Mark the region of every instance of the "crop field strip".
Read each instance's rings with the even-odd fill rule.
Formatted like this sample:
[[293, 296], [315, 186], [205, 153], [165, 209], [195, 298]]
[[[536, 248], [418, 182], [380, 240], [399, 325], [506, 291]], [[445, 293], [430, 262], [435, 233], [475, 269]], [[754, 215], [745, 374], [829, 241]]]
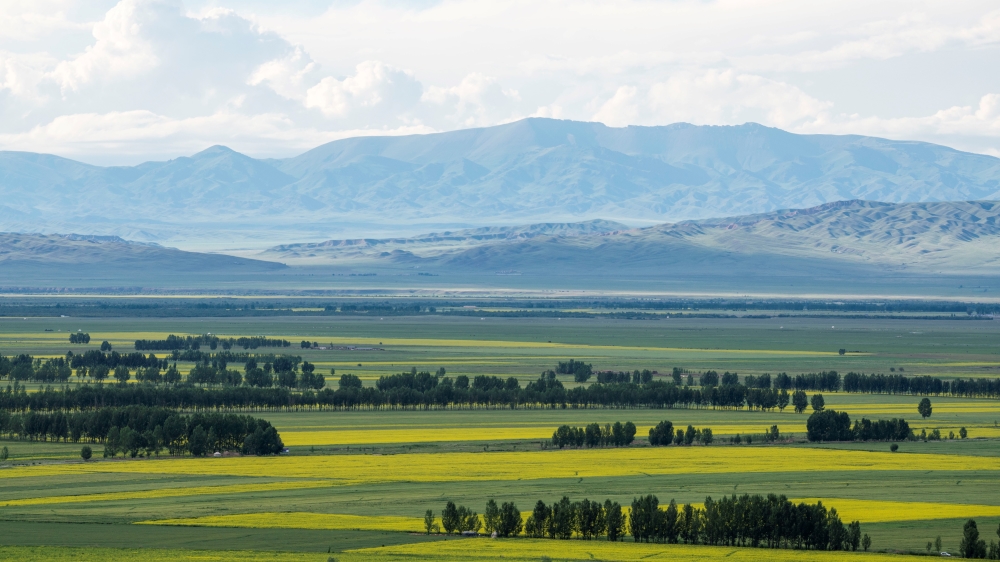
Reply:
[[[518, 562], [536, 562], [544, 557], [555, 561], [572, 560], [611, 559], [626, 562], [652, 560], [673, 560], [682, 559], [694, 562], [707, 562], [723, 558], [737, 562], [778, 562], [833, 561], [880, 562], [921, 558], [886, 554], [828, 552], [633, 543], [612, 543], [605, 541], [559, 541], [522, 539], [514, 541], [497, 541], [485, 539], [455, 539], [451, 540], [343, 551], [336, 554], [336, 560], [344, 562], [410, 562], [415, 559], [444, 561], [485, 560], [503, 559]], [[0, 547], [0, 553], [13, 559], [29, 561], [42, 560], [57, 562], [126, 562], [149, 559], [167, 562], [197, 561], [206, 562], [325, 562], [329, 554], [281, 552], [227, 551], [204, 551], [153, 549], [144, 550], [132, 549], [49, 547]]]
[[[283, 528], [412, 532], [424, 532], [423, 518], [392, 516], [363, 516], [333, 513], [291, 512], [258, 512], [240, 514], [140, 521], [135, 524], [154, 525], [253, 528]], [[882, 523], [889, 522], [991, 517], [1000, 517], [1000, 505], [983, 505], [946, 503], [864, 500], [844, 498], [791, 498], [793, 502], [815, 503], [820, 500], [828, 508], [836, 509], [841, 518], [848, 521], [863, 520], [867, 523]], [[530, 512], [522, 512], [522, 519], [526, 519]], [[629, 509], [626, 505], [623, 512], [628, 513]]]
[[914, 453], [910, 454], [806, 448], [791, 450], [777, 447], [711, 448], [663, 447], [519, 452], [471, 453], [415, 453], [404, 455], [354, 455], [263, 458], [259, 457], [149, 460], [137, 462], [51, 464], [28, 467], [18, 466], [0, 472], [0, 480], [53, 475], [98, 473], [131, 474], [222, 475], [256, 477], [317, 478], [351, 484], [382, 482], [495, 481], [555, 478], [620, 476], [640, 474], [683, 474], [695, 472], [719, 474], [761, 472], [766, 473], [831, 471], [1000, 471], [995, 460], [985, 457]]
[[215, 486], [192, 486], [161, 488], [135, 491], [38, 497], [6, 500], [0, 500], [0, 507], [13, 507], [60, 504], [123, 501], [136, 499], [177, 498], [189, 496], [240, 494], [248, 493], [328, 487], [333, 483], [318, 481], [298, 481], [296, 482], [279, 482], [248, 484], [239, 484]]
[[[96, 523], [79, 527], [112, 527], [125, 537], [140, 527], [170, 536], [233, 537], [240, 531], [267, 537], [266, 532], [351, 534], [388, 533], [399, 538], [366, 539], [373, 548], [335, 547], [337, 560], [490, 559], [662, 559], [813, 560], [832, 559], [887, 560], [901, 557], [663, 545], [608, 544], [601, 541], [478, 541], [474, 550], [453, 539], [434, 544], [390, 545], [419, 540], [424, 509], [440, 510], [446, 497], [481, 511], [486, 498], [513, 499], [523, 511], [537, 499], [610, 497], [627, 501], [638, 492], [695, 503], [730, 493], [783, 493], [793, 498], [818, 498], [846, 519], [859, 518], [878, 548], [923, 548], [923, 541], [942, 533], [953, 550], [965, 516], [977, 517], [987, 539], [1000, 518], [1000, 506], [976, 490], [991, 489], [1000, 478], [995, 437], [1000, 437], [1000, 402], [932, 396], [934, 415], [925, 421], [916, 413], [917, 396], [825, 394], [827, 408], [873, 418], [904, 417], [915, 430], [939, 428], [944, 434], [966, 426], [974, 440], [901, 443], [900, 453], [888, 453], [888, 443], [686, 447], [538, 451], [558, 425], [634, 421], [643, 440], [650, 425], [667, 418], [677, 426], [711, 427], [717, 437], [761, 432], [775, 423], [784, 435], [804, 435], [807, 414], [737, 410], [493, 409], [330, 412], [310, 409], [254, 414], [272, 421], [293, 453], [287, 458], [173, 459], [50, 464], [43, 459], [79, 458], [79, 444], [6, 441], [16, 465], [0, 471], [0, 504], [13, 519]], [[108, 338], [119, 352], [132, 352], [132, 341], [174, 334], [270, 335], [291, 340], [289, 349], [261, 348], [255, 352], [301, 355], [336, 385], [328, 370], [356, 374], [370, 387], [382, 374], [447, 367], [449, 376], [485, 374], [531, 381], [543, 370], [571, 357], [613, 370], [689, 368], [738, 371], [742, 375], [786, 371], [792, 374], [828, 369], [884, 372], [905, 366], [905, 375], [997, 377], [1000, 372], [1000, 330], [992, 323], [936, 321], [867, 321], [822, 319], [609, 321], [418, 319], [379, 318], [110, 320], [100, 319], [33, 319], [25, 325], [63, 328], [78, 324], [99, 342]], [[0, 546], [0, 557], [89, 560], [152, 556], [158, 559], [326, 560], [327, 554], [99, 550], [103, 556], [67, 549], [16, 551]], [[30, 352], [39, 357], [57, 357], [97, 347], [68, 345], [66, 332], [31, 332], [12, 322], [0, 322], [0, 353]], [[299, 350], [300, 338], [322, 344], [383, 345], [385, 352]], [[516, 444], [516, 451], [493, 452], [506, 442]], [[836, 347], [865, 352], [838, 357]], [[192, 522], [226, 527], [189, 527]], [[576, 386], [568, 377], [560, 377], [568, 388]]]

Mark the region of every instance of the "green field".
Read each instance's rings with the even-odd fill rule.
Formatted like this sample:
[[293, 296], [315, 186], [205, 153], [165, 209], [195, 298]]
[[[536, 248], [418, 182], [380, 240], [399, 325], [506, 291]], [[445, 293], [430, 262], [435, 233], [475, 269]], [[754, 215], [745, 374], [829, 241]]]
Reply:
[[[265, 465], [258, 459], [149, 459], [79, 462], [79, 444], [2, 440], [10, 455], [0, 476], [0, 553], [21, 558], [89, 558], [70, 547], [105, 548], [104, 558], [128, 558], [133, 548], [167, 560], [212, 551], [275, 552], [280, 559], [462, 559], [443, 547], [395, 547], [443, 538], [401, 531], [295, 526], [295, 513], [418, 518], [452, 500], [481, 512], [487, 500], [513, 501], [525, 512], [539, 499], [611, 499], [627, 504], [640, 493], [692, 503], [733, 493], [780, 493], [792, 498], [820, 498], [833, 507], [859, 501], [911, 503], [912, 508], [888, 509], [906, 520], [859, 519], [879, 552], [926, 552], [925, 544], [940, 535], [946, 550], [957, 551], [966, 509], [974, 513], [987, 543], [1000, 522], [1000, 496], [991, 492], [1000, 480], [1000, 401], [933, 397], [934, 415], [924, 421], [915, 409], [920, 397], [824, 393], [827, 408], [847, 411], [852, 417], [905, 418], [915, 429], [968, 430], [971, 439], [900, 443], [899, 453], [888, 453], [888, 443], [812, 444], [804, 442], [806, 413], [701, 409], [496, 409], [254, 412], [276, 425], [291, 453]], [[0, 354], [50, 356], [96, 348], [106, 338], [119, 352], [131, 351], [133, 340], [174, 334], [263, 335], [287, 339], [296, 345], [285, 350], [318, 365], [319, 372], [355, 373], [369, 386], [380, 376], [416, 368], [455, 374], [515, 376], [524, 384], [570, 357], [610, 370], [656, 369], [663, 377], [675, 367], [757, 374], [903, 370], [904, 374], [946, 377], [996, 377], [1000, 371], [1000, 322], [958, 320], [881, 320], [815, 318], [611, 320], [607, 319], [412, 317], [321, 317], [215, 318], [0, 318]], [[633, 421], [640, 440], [629, 448], [553, 451], [547, 439], [558, 425]], [[644, 441], [649, 427], [666, 418], [677, 426], [713, 427], [718, 441], [709, 447], [651, 449]], [[264, 513], [281, 527], [138, 525], [149, 521]], [[506, 559], [584, 559], [577, 549], [544, 551], [519, 538]], [[730, 434], [758, 434], [776, 424], [787, 439], [778, 444], [731, 445]], [[301, 350], [299, 340], [338, 345], [379, 345], [384, 351]], [[67, 331], [90, 332], [90, 345], [69, 345]], [[600, 547], [603, 560], [647, 556], [625, 549], [617, 556]], [[659, 545], [662, 555], [690, 556], [673, 545]], [[786, 552], [757, 551], [772, 560], [784, 559]], [[941, 517], [926, 502], [952, 510]]]

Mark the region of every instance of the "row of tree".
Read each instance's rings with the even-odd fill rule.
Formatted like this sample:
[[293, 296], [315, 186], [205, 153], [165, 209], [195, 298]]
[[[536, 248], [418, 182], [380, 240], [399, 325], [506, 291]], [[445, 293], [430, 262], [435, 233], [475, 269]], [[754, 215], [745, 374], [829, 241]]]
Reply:
[[662, 421], [649, 430], [648, 443], [653, 446], [667, 446], [671, 444], [680, 445], [691, 445], [695, 443], [710, 444], [714, 441], [714, 436], [711, 428], [696, 428], [689, 424], [686, 430], [678, 428], [674, 434], [673, 423], [669, 421]]
[[[96, 407], [102, 405], [161, 405], [183, 408], [276, 408], [315, 407], [342, 409], [479, 408], [552, 408], [561, 407], [650, 408], [783, 409], [791, 403], [796, 412], [803, 413], [812, 401], [813, 410], [823, 410], [823, 395], [815, 394], [809, 399], [805, 392], [752, 388], [741, 385], [726, 385], [702, 388], [682, 387], [661, 381], [638, 385], [632, 383], [596, 384], [568, 389], [552, 374], [546, 374], [522, 388], [517, 379], [482, 375], [470, 380], [467, 376], [447, 377], [441, 368], [436, 374], [414, 371], [381, 377], [374, 388], [364, 387], [355, 375], [342, 374], [338, 390], [326, 388], [326, 381], [308, 361], [299, 366], [279, 355], [274, 362], [259, 368], [253, 359], [244, 364], [244, 375], [228, 368], [223, 360], [200, 364], [193, 369], [187, 384], [180, 384], [180, 375], [173, 365], [164, 373], [153, 367], [137, 370], [137, 381], [175, 383], [171, 386], [139, 385], [85, 385], [81, 387], [47, 388], [29, 395], [16, 384], [0, 392], [0, 408], [8, 411], [32, 409]], [[120, 382], [128, 381], [131, 375], [128, 368], [118, 367], [112, 374]], [[108, 370], [102, 367], [90, 374], [96, 379], [108, 378]], [[191, 383], [221, 386], [213, 389], [198, 388]]]
[[69, 342], [75, 344], [88, 344], [91, 340], [89, 333], [78, 332], [74, 333], [71, 333], [69, 337]]
[[[708, 496], [702, 507], [690, 504], [680, 506], [672, 499], [664, 509], [655, 495], [647, 495], [634, 499], [627, 513], [618, 502], [585, 500], [573, 502], [567, 496], [550, 505], [539, 499], [522, 525], [521, 513], [512, 501], [498, 506], [495, 500], [489, 500], [482, 519], [472, 510], [449, 501], [441, 514], [441, 526], [446, 533], [478, 533], [483, 528], [487, 534], [499, 537], [514, 537], [522, 533], [533, 538], [568, 539], [576, 537], [587, 540], [603, 537], [610, 541], [618, 541], [630, 534], [635, 542], [648, 542], [829, 550], [868, 550], [871, 545], [870, 537], [862, 535], [859, 521], [844, 525], [835, 509], [828, 509], [820, 502], [795, 504], [782, 495], [768, 494], [724, 497], [717, 501]], [[427, 510], [424, 521], [427, 534], [439, 528], [432, 511]]]
[[593, 373], [592, 364], [575, 361], [574, 359], [570, 359], [566, 362], [557, 362], [556, 374], [569, 374], [574, 376], [575, 382], [583, 383], [588, 381], [591, 377]]
[[645, 369], [641, 371], [635, 369], [633, 372], [623, 371], [599, 371], [597, 374], [597, 382], [604, 384], [625, 384], [630, 383], [637, 384], [646, 384], [651, 383], [656, 372]]
[[905, 419], [895, 418], [887, 420], [869, 420], [865, 418], [856, 421], [852, 427], [849, 415], [845, 412], [838, 412], [834, 410], [820, 410], [813, 413], [807, 420], [807, 436], [810, 441], [892, 441], [914, 439], [914, 435]]
[[618, 422], [606, 424], [603, 428], [597, 423], [588, 424], [585, 428], [562, 425], [553, 433], [552, 444], [561, 449], [567, 446], [584, 447], [590, 448], [608, 446], [620, 447], [629, 445], [633, 442], [637, 429], [630, 420], [624, 423]]
[[275, 428], [265, 420], [243, 415], [216, 413], [200, 413], [185, 415], [168, 408], [139, 406], [110, 407], [81, 412], [69, 412], [57, 411], [49, 413], [29, 412], [22, 414], [0, 412], [0, 434], [12, 439], [23, 439], [35, 441], [100, 442], [105, 444], [106, 456], [114, 457], [120, 452], [134, 458], [141, 452], [158, 455], [164, 447], [172, 455], [187, 453], [198, 456], [215, 451], [239, 451], [245, 454], [263, 455], [280, 453], [284, 446]]
[[171, 334], [166, 339], [158, 340], [152, 340], [140, 339], [135, 341], [134, 346], [136, 350], [141, 351], [151, 350], [156, 351], [187, 350], [198, 350], [203, 346], [208, 346], [212, 351], [221, 346], [225, 351], [235, 347], [240, 347], [244, 349], [256, 349], [262, 347], [287, 347], [291, 345], [289, 341], [282, 339], [270, 338], [263, 336], [254, 336], [234, 338], [221, 338], [215, 335], [207, 334], [196, 336], [178, 336]]
[[[959, 553], [963, 558], [981, 559], [1000, 560], [1000, 544], [991, 540], [988, 549], [986, 544], [985, 539], [980, 539], [980, 534], [975, 520], [969, 518], [963, 527], [963, 538], [959, 547]], [[997, 528], [996, 535], [1000, 538], [1000, 527]], [[940, 551], [940, 537], [938, 537], [938, 548]]]

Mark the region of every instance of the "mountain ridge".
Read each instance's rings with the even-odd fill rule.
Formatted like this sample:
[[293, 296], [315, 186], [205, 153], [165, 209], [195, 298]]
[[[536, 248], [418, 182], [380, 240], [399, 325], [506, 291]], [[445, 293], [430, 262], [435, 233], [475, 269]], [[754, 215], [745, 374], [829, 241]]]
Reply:
[[829, 267], [873, 267], [947, 274], [959, 269], [1000, 272], [1000, 203], [991, 201], [913, 203], [900, 204], [854, 200], [829, 203], [807, 209], [788, 209], [763, 214], [685, 221], [642, 228], [626, 228], [611, 222], [581, 223], [554, 228], [547, 224], [510, 227], [507, 232], [535, 231], [532, 236], [475, 236], [475, 230], [459, 231], [444, 237], [429, 235], [398, 239], [341, 241], [273, 247], [261, 253], [259, 257], [301, 263], [397, 265], [448, 268], [531, 269], [541, 272], [556, 262], [580, 262], [630, 270], [684, 263], [693, 268], [709, 259], [738, 257], [742, 267], [755, 267], [752, 260], [759, 259], [772, 263], [800, 260], [825, 261]]
[[85, 231], [103, 235], [125, 233], [182, 246], [226, 239], [269, 246], [291, 239], [332, 237], [331, 232], [370, 231], [413, 233], [416, 223], [432, 229], [443, 226], [614, 220], [636, 226], [815, 206], [835, 201], [859, 199], [895, 203], [908, 202], [1000, 199], [1000, 159], [926, 143], [850, 135], [800, 135], [756, 124], [729, 126], [697, 126], [683, 123], [654, 127], [610, 127], [595, 123], [533, 118], [497, 126], [401, 137], [359, 137], [333, 141], [288, 159], [255, 159], [217, 144], [191, 156], [127, 167], [97, 167], [50, 155], [0, 151], [0, 187], [5, 197], [0, 222], [3, 231]]

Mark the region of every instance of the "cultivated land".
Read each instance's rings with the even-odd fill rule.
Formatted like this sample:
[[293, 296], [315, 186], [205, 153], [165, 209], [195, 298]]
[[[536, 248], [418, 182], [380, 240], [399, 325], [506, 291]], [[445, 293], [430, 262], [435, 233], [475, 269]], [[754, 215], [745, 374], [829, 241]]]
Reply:
[[[0, 555], [24, 559], [109, 559], [318, 560], [507, 559], [643, 559], [894, 560], [901, 556], [665, 545], [589, 541], [452, 539], [418, 534], [427, 508], [439, 513], [449, 499], [482, 513], [486, 500], [513, 501], [526, 513], [538, 499], [611, 499], [627, 505], [640, 493], [696, 504], [731, 493], [776, 493], [837, 508], [845, 522], [859, 518], [876, 551], [926, 552], [925, 544], [941, 535], [945, 550], [956, 552], [965, 519], [974, 516], [987, 543], [1000, 521], [1000, 497], [992, 492], [1000, 478], [1000, 401], [932, 396], [934, 415], [924, 421], [916, 411], [916, 396], [824, 393], [827, 408], [846, 411], [854, 418], [905, 418], [915, 430], [969, 431], [969, 440], [900, 442], [899, 452], [889, 453], [889, 443], [805, 444], [806, 413], [708, 409], [488, 409], [323, 411], [314, 409], [252, 412], [275, 425], [291, 452], [283, 457], [169, 458], [80, 462], [78, 444], [0, 440], [11, 452], [0, 475]], [[448, 374], [515, 376], [523, 386], [570, 357], [607, 370], [652, 369], [666, 377], [673, 367], [757, 374], [861, 371], [956, 378], [1000, 376], [1000, 323], [985, 320], [810, 318], [801, 316], [778, 318], [681, 318], [641, 320], [563, 318], [290, 316], [258, 318], [0, 318], [0, 355], [54, 356], [96, 348], [106, 339], [120, 352], [132, 351], [133, 340], [162, 338], [169, 334], [265, 335], [294, 342], [292, 348], [257, 350], [296, 354], [315, 364], [332, 388], [341, 373], [357, 374], [368, 387], [384, 374], [444, 367]], [[557, 425], [634, 421], [639, 442], [626, 448], [556, 450], [548, 442]], [[712, 446], [650, 448], [645, 442], [649, 427], [666, 418], [678, 426], [711, 427], [717, 436]], [[776, 444], [728, 445], [730, 434], [760, 434], [773, 424], [792, 440]], [[339, 346], [377, 347], [381, 350], [300, 350], [301, 339]], [[68, 331], [90, 332], [90, 345], [69, 345]], [[559, 375], [566, 387], [573, 387], [572, 377]]]

